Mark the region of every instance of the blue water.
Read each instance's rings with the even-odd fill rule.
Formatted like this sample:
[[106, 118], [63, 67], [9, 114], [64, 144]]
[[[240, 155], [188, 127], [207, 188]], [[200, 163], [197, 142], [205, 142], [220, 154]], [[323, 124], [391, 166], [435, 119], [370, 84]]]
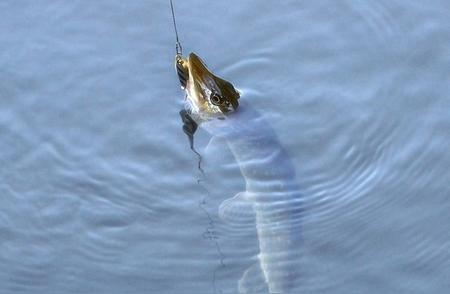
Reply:
[[[5, 0], [0, 3], [0, 293], [237, 293], [237, 282], [259, 252], [254, 226], [231, 226], [217, 217], [219, 203], [244, 189], [244, 181], [230, 152], [220, 141], [208, 145], [209, 135], [200, 130], [195, 141], [202, 156], [207, 182], [198, 186], [197, 158], [190, 150], [178, 116], [184, 100], [173, 65], [174, 38], [168, 1], [23, 1]], [[218, 1], [194, 0], [175, 2], [180, 35], [185, 53], [195, 50], [215, 73], [233, 82], [243, 93], [241, 98], [265, 115], [294, 162], [306, 207], [302, 220], [301, 277], [293, 293], [421, 293], [446, 294], [450, 288], [450, 114], [450, 5], [448, 1], [391, 0], [297, 1]]]

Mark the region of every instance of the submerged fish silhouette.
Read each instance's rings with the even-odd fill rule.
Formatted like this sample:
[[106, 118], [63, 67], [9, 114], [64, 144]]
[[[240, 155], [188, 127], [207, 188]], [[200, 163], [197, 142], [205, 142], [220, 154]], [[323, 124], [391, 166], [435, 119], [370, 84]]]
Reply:
[[[193, 126], [185, 125], [184, 130], [196, 130], [197, 124], [213, 136], [225, 139], [239, 166], [246, 183], [246, 190], [220, 204], [219, 213], [221, 218], [231, 220], [237, 215], [247, 214], [254, 216], [259, 243], [258, 262], [246, 271], [239, 282], [239, 293], [257, 293], [263, 280], [271, 293], [284, 293], [293, 287], [299, 275], [299, 251], [301, 244], [302, 199], [296, 180], [295, 169], [286, 151], [281, 145], [275, 133], [261, 115], [245, 104], [238, 109], [240, 94], [232, 84], [214, 75], [197, 55], [192, 52], [186, 60], [178, 53], [175, 59], [178, 76], [182, 87], [185, 91], [189, 110], [181, 112], [185, 124], [196, 124]], [[193, 136], [193, 132], [187, 135]]]

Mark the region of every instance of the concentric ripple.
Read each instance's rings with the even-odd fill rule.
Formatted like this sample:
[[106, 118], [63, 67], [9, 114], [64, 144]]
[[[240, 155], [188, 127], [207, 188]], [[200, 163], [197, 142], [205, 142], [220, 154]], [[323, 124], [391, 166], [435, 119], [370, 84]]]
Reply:
[[[225, 142], [205, 156], [206, 191], [198, 182], [197, 158], [189, 148], [178, 114], [184, 97], [173, 68], [174, 40], [169, 5], [164, 1], [0, 1], [0, 15], [0, 294], [35, 293], [111, 293], [210, 293], [235, 294], [246, 287], [267, 294], [264, 278], [254, 265], [262, 258], [271, 268], [269, 275], [287, 285], [295, 280], [296, 286], [286, 293], [419, 293], [448, 294], [450, 271], [450, 185], [450, 105], [448, 73], [450, 66], [450, 21], [448, 0], [247, 1], [174, 1], [181, 40], [185, 53], [197, 52], [215, 72], [242, 89], [242, 101], [257, 109], [268, 123], [258, 130], [263, 133], [272, 128], [280, 146], [284, 147], [292, 165], [276, 160], [279, 153], [256, 153], [267, 144], [246, 146], [259, 157], [249, 165], [266, 167], [253, 184], [261, 194], [259, 222], [247, 202], [226, 201], [246, 190], [244, 178]], [[258, 230], [283, 237], [263, 240], [279, 249], [260, 254]], [[274, 175], [281, 175], [293, 165], [296, 173], [285, 187]], [[210, 136], [199, 129], [194, 140], [200, 152]]]
[[369, 1], [371, 2], [356, 0], [358, 1], [352, 1], [348, 3], [348, 7], [361, 17], [362, 21], [365, 22], [370, 29], [372, 31], [382, 40], [386, 40], [392, 38], [398, 37], [402, 34], [402, 30], [400, 30], [398, 24], [396, 20], [396, 15], [399, 11], [395, 10], [395, 3], [383, 1], [384, 0]]

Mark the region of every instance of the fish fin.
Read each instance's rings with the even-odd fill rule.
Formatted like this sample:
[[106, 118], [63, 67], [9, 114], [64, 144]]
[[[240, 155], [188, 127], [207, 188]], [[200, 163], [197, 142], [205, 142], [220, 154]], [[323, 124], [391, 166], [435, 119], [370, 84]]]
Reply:
[[242, 277], [239, 281], [238, 286], [239, 293], [250, 293], [254, 294], [261, 293], [267, 293], [268, 290], [267, 283], [260, 265], [260, 262], [257, 262], [254, 264], [245, 271]]
[[252, 202], [246, 199], [246, 192], [240, 192], [233, 197], [223, 201], [219, 207], [219, 217], [226, 222], [243, 225], [248, 224], [254, 224], [255, 220], [255, 214], [253, 208]]

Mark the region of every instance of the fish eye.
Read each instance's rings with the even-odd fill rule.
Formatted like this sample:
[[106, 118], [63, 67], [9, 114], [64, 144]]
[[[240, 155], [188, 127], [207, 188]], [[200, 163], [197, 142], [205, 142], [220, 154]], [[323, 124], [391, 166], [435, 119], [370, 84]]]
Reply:
[[212, 93], [210, 97], [210, 100], [212, 104], [218, 106], [222, 104], [223, 102], [222, 96], [221, 98], [217, 93]]

